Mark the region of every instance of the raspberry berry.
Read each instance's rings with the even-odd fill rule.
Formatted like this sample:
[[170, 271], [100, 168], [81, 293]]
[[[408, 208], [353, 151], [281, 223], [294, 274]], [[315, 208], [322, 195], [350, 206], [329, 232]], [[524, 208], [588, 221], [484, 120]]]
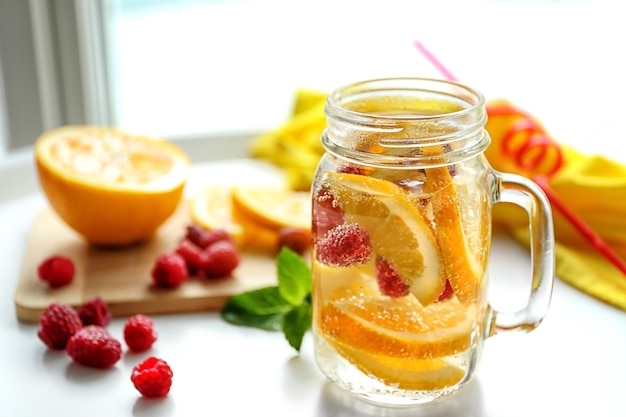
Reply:
[[359, 175], [365, 175], [366, 173], [365, 169], [363, 167], [352, 165], [345, 165], [338, 168], [337, 172], [344, 173]]
[[83, 325], [83, 326], [94, 325], [105, 327], [111, 322], [111, 314], [107, 304], [101, 297], [96, 297], [87, 301], [80, 306], [78, 310], [78, 314]]
[[69, 339], [83, 327], [78, 314], [71, 306], [56, 302], [49, 305], [44, 311], [40, 319], [39, 324], [38, 335], [39, 339], [43, 341], [45, 345], [52, 349], [59, 350], [65, 349]]
[[337, 226], [329, 231], [326, 236], [318, 240], [316, 244], [316, 257], [318, 261], [326, 265], [344, 267], [360, 265], [365, 263], [370, 259], [373, 249], [370, 236], [366, 230], [358, 224], [353, 223], [351, 224]]
[[154, 357], [150, 357], [145, 360], [134, 367], [131, 376], [131, 380], [137, 390], [145, 397], [151, 397], [153, 398], [164, 397], [169, 393], [172, 382], [173, 373], [169, 365], [164, 360]]
[[437, 301], [439, 302], [451, 298], [454, 292], [449, 280], [446, 279], [445, 286], [444, 290], [442, 292], [439, 296]]
[[52, 288], [58, 288], [70, 284], [73, 280], [75, 273], [75, 269], [73, 261], [66, 257], [58, 255], [54, 255], [43, 261], [38, 267], [38, 275], [40, 279], [48, 284]]
[[238, 265], [240, 261], [240, 256], [237, 248], [234, 243], [224, 240], [213, 243], [204, 250], [205, 257], [202, 266], [202, 271], [207, 278], [222, 278], [230, 276], [232, 272]]
[[134, 352], [142, 352], [148, 350], [157, 339], [157, 334], [154, 329], [153, 322], [150, 318], [142, 314], [136, 314], [128, 319], [124, 327], [124, 339], [130, 350]]
[[181, 240], [176, 248], [176, 253], [183, 257], [188, 269], [189, 275], [194, 275], [198, 272], [202, 265], [204, 261], [205, 255], [203, 249], [188, 238], [183, 238], [185, 239]]
[[330, 230], [339, 225], [344, 223], [345, 219], [345, 216], [333, 194], [326, 187], [322, 187], [315, 192], [312, 204], [313, 206], [313, 224], [312, 231], [314, 236], [321, 238], [325, 236]]
[[385, 260], [379, 257], [376, 261], [376, 275], [379, 288], [382, 294], [395, 298], [404, 296], [409, 293], [409, 285], [407, 285], [393, 267]]
[[112, 336], [104, 327], [93, 325], [84, 327], [71, 337], [67, 345], [67, 354], [77, 363], [86, 366], [96, 368], [111, 368], [121, 357], [121, 345], [119, 341]]
[[226, 240], [230, 241], [234, 243], [234, 239], [230, 233], [224, 229], [207, 230], [197, 225], [189, 225], [187, 228], [187, 232], [185, 237], [190, 240], [202, 249], [204, 249], [216, 242], [222, 240]]
[[184, 259], [179, 253], [163, 253], [157, 257], [155, 264], [151, 272], [151, 275], [155, 284], [160, 287], [167, 288], [175, 288], [179, 286], [188, 278], [189, 274], [188, 268]]
[[310, 249], [312, 241], [311, 234], [308, 230], [301, 229], [299, 228], [287, 227], [281, 229], [279, 232], [279, 238], [278, 249], [286, 247], [298, 254], [302, 255]]

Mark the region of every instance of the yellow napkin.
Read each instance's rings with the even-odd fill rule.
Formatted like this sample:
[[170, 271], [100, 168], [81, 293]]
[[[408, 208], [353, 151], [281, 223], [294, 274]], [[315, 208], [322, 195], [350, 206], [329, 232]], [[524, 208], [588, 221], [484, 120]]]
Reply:
[[[548, 180], [551, 190], [575, 215], [581, 219], [622, 259], [626, 259], [626, 167], [605, 157], [597, 155], [584, 155], [569, 147], [559, 145], [563, 152], [562, 166]], [[592, 246], [562, 213], [553, 204], [556, 242], [556, 273], [559, 278], [582, 291], [616, 307], [626, 311], [626, 275]], [[492, 138], [492, 143], [486, 153], [489, 162], [495, 169], [505, 172], [514, 172], [532, 178], [534, 174], [517, 166], [510, 155], [506, 156], [502, 149], [502, 141], [507, 131], [516, 120], [533, 118], [519, 114], [506, 117], [498, 116], [490, 117], [486, 128]], [[497, 227], [502, 227], [523, 244], [528, 245], [528, 230], [526, 216], [520, 209], [504, 204], [494, 206], [494, 221]], [[490, 107], [505, 106], [514, 107], [506, 102], [492, 102]], [[554, 159], [551, 154], [546, 160]]]
[[[605, 157], [583, 155], [568, 147], [560, 146], [563, 157], [559, 169], [549, 177], [549, 185], [561, 201], [595, 231], [622, 259], [626, 259], [626, 167]], [[250, 152], [253, 157], [266, 159], [284, 169], [293, 188], [297, 190], [309, 190], [318, 160], [325, 153], [320, 143], [320, 137], [326, 122], [324, 111], [326, 93], [302, 89], [297, 92], [292, 117], [281, 126], [254, 139], [251, 144]], [[620, 309], [626, 310], [626, 276], [586, 241], [580, 233], [558, 210], [553, 208], [556, 239], [556, 273], [559, 278], [582, 291]], [[532, 178], [534, 173], [519, 167], [512, 156], [503, 152], [502, 144], [512, 124], [521, 119], [529, 120], [539, 126], [539, 122], [520, 111], [507, 116], [490, 116], [486, 128], [492, 138], [492, 143], [486, 152], [486, 157], [495, 169], [505, 172], [513, 172]], [[509, 204], [497, 204], [494, 210], [495, 227], [504, 230], [524, 245], [528, 245], [528, 225], [525, 212]], [[554, 153], [549, 153], [544, 157], [548, 164], [538, 164], [538, 170], [549, 170], [556, 157]], [[488, 108], [515, 108], [505, 101], [489, 102]], [[520, 144], [512, 140], [514, 147]]]
[[290, 184], [294, 190], [303, 191], [309, 190], [319, 160], [324, 153], [320, 140], [320, 136], [326, 125], [326, 118], [324, 112], [326, 93], [304, 89], [296, 91], [294, 107], [291, 118], [282, 125], [275, 129], [267, 132], [254, 139], [251, 144], [250, 152], [253, 157], [266, 159], [285, 170]]

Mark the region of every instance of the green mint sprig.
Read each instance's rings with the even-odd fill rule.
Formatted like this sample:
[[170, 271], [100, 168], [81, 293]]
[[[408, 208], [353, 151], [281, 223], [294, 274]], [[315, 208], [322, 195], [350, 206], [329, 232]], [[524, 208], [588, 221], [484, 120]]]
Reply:
[[221, 317], [227, 322], [238, 325], [273, 331], [282, 331], [290, 345], [299, 353], [304, 335], [311, 327], [312, 314], [311, 307], [312, 276], [310, 268], [300, 255], [283, 246], [276, 258], [278, 285], [265, 287], [240, 293], [229, 298], [221, 311]]

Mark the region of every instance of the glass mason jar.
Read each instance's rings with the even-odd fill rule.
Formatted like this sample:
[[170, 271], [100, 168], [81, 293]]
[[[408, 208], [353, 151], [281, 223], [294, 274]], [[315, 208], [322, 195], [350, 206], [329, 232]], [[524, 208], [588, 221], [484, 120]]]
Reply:
[[[473, 379], [486, 338], [503, 331], [531, 331], [542, 321], [550, 302], [554, 272], [553, 229], [550, 206], [541, 189], [525, 177], [494, 171], [483, 155], [491, 140], [484, 127], [486, 120], [485, 99], [478, 91], [458, 83], [429, 79], [374, 79], [346, 86], [331, 93], [326, 103], [327, 127], [321, 139], [326, 152], [320, 162], [312, 186], [313, 210], [313, 323], [315, 358], [322, 372], [341, 387], [370, 401], [392, 405], [427, 403], [453, 393]], [[532, 263], [531, 294], [526, 307], [516, 313], [498, 312], [490, 307], [487, 297], [492, 205], [507, 201], [521, 206], [529, 215]]]

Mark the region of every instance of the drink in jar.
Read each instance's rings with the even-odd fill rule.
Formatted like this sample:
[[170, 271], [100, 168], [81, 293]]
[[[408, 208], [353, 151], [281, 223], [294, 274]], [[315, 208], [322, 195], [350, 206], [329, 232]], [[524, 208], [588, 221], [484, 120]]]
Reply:
[[[408, 79], [404, 80], [375, 80], [339, 89], [329, 96], [327, 107], [328, 128], [321, 139], [327, 151], [318, 168], [312, 188], [313, 208], [313, 327], [316, 360], [321, 370], [342, 388], [372, 401], [390, 404], [415, 404], [433, 401], [457, 391], [472, 378], [479, 363], [484, 340], [500, 330], [517, 329], [527, 330], [528, 323], [538, 321], [538, 317], [496, 319], [487, 297], [492, 205], [511, 193], [508, 200], [522, 205], [519, 188], [524, 189], [533, 208], [529, 212], [534, 234], [550, 242], [551, 220], [546, 199], [525, 179], [493, 171], [482, 154], [490, 140], [484, 129], [484, 105], [481, 94], [459, 85], [433, 80]], [[545, 251], [534, 257], [540, 267], [533, 282], [542, 282], [540, 294], [530, 301], [546, 311], [552, 286], [553, 260]]]

